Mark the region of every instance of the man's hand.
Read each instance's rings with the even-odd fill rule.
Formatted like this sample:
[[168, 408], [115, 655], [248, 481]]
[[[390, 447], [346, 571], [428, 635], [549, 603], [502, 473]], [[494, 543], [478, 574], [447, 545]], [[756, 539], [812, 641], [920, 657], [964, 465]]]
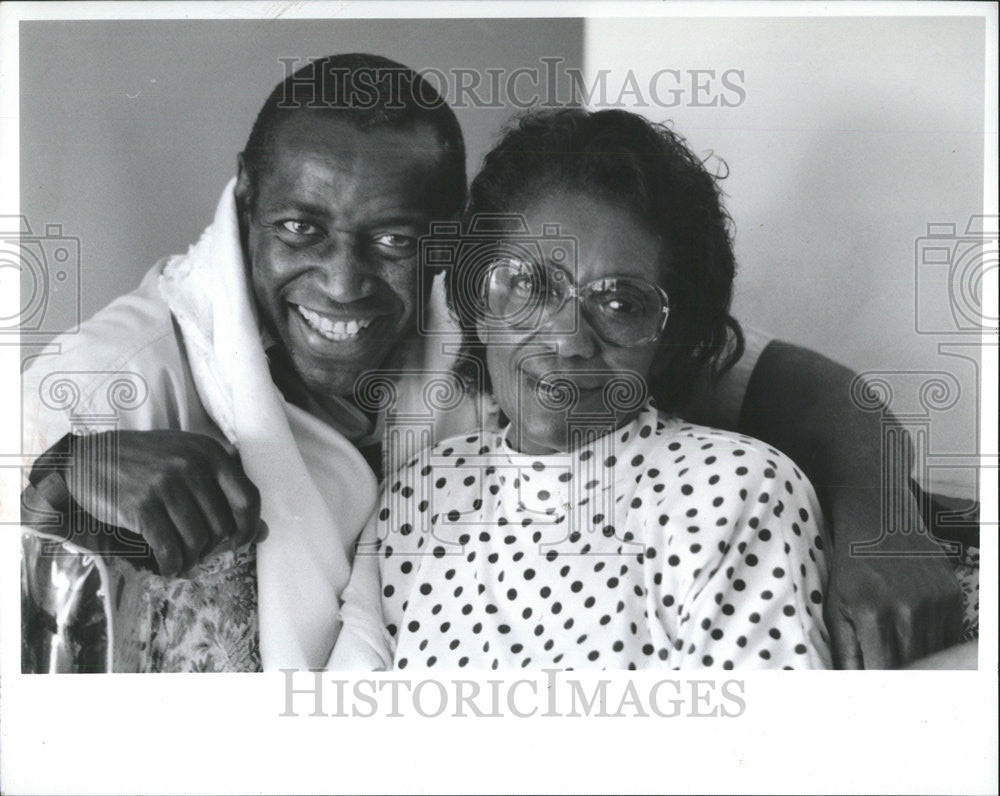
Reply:
[[[810, 350], [775, 341], [764, 350], [753, 372], [744, 399], [739, 431], [766, 441], [791, 457], [814, 483], [835, 548], [826, 555], [831, 568], [824, 615], [831, 634], [835, 664], [843, 668], [895, 668], [961, 641], [962, 626], [961, 590], [950, 561], [940, 556], [940, 548], [924, 531], [908, 478], [913, 458], [908, 438], [903, 432], [883, 437], [883, 428], [894, 421], [888, 413], [863, 411], [850, 400], [854, 373]], [[852, 555], [851, 544], [876, 542], [890, 521], [892, 529], [879, 543], [879, 556]], [[899, 483], [885, 483], [884, 473], [901, 473], [908, 479]], [[922, 550], [939, 555], [912, 555]], [[895, 514], [886, 516], [883, 506]]]
[[[879, 547], [880, 556], [851, 556], [846, 539], [838, 545], [831, 557], [831, 570], [825, 603], [824, 617], [831, 636], [835, 666], [845, 669], [886, 669], [899, 667], [959, 642], [962, 637], [962, 593], [949, 559], [930, 556], [940, 548], [929, 538], [911, 533], [906, 536], [891, 534], [885, 537]], [[892, 548], [904, 546], [910, 556], [892, 556]], [[928, 551], [928, 557], [914, 557], [911, 552], [921, 547]]]
[[[120, 431], [72, 438], [65, 480], [71, 498], [88, 514], [103, 523], [125, 529], [142, 538], [149, 545], [161, 575], [177, 576], [219, 549], [236, 549], [260, 538], [260, 493], [244, 472], [238, 458], [209, 436], [176, 430]], [[78, 534], [72, 541], [96, 550], [98, 541], [89, 534]]]

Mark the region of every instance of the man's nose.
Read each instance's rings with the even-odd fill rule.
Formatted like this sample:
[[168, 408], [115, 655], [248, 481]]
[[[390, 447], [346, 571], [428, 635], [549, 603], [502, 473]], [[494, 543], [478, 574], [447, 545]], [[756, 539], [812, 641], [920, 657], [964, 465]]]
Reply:
[[372, 270], [348, 241], [335, 241], [329, 246], [327, 254], [319, 268], [322, 273], [321, 287], [330, 298], [339, 303], [349, 303], [368, 297], [375, 292], [376, 280]]
[[593, 332], [580, 309], [577, 301], [571, 300], [566, 302], [559, 312], [550, 317], [546, 324], [547, 335], [552, 339], [555, 351], [559, 357], [589, 359], [597, 353], [597, 342]]

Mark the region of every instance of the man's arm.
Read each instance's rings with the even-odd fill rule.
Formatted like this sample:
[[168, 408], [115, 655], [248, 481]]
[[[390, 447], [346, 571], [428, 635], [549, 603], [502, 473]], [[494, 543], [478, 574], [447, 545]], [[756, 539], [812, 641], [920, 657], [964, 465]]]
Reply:
[[219, 549], [240, 547], [265, 538], [266, 526], [259, 522], [260, 494], [244, 472], [238, 458], [209, 436], [170, 428], [166, 430], [127, 430], [79, 436], [68, 434], [36, 459], [22, 497], [22, 525], [96, 553], [113, 556], [141, 549], [141, 542], [148, 544], [152, 555], [132, 562], [156, 568], [159, 574], [177, 576]]
[[[876, 669], [897, 667], [961, 641], [962, 623], [961, 591], [950, 562], [939, 555], [939, 546], [917, 526], [909, 534], [891, 533], [885, 537], [878, 556], [852, 556], [851, 543], [878, 540], [883, 526], [883, 501], [905, 521], [919, 523], [915, 500], [906, 482], [889, 487], [896, 493], [882, 496], [883, 466], [908, 474], [913, 460], [909, 440], [904, 433], [888, 436], [890, 447], [882, 449], [884, 414], [864, 411], [852, 403], [850, 388], [856, 374], [815, 352], [775, 340], [762, 351], [748, 383], [739, 422], [739, 431], [760, 439], [782, 450], [801, 466], [815, 486], [835, 541], [824, 615], [833, 641], [835, 662], [839, 667]], [[891, 555], [891, 551], [905, 546], [907, 552], [922, 548], [931, 555]]]
[[[32, 468], [23, 498], [23, 526], [102, 555], [128, 555], [136, 565], [156, 566], [162, 575], [183, 572], [227, 542], [240, 547], [264, 531], [258, 526], [259, 494], [200, 402], [176, 324], [158, 289], [162, 262], [149, 270], [138, 289], [118, 298], [73, 332], [58, 337], [44, 352], [29, 359], [22, 377], [23, 415], [22, 451]], [[136, 557], [148, 542], [152, 555], [144, 559]]]

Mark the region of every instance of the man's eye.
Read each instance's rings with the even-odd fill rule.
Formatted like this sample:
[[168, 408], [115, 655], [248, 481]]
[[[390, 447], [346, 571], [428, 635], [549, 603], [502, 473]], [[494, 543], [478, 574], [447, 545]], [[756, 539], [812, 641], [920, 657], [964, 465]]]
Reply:
[[416, 251], [416, 240], [413, 236], [395, 233], [387, 233], [376, 236], [373, 240], [373, 244], [382, 251], [394, 256], [407, 256]]
[[295, 235], [304, 236], [312, 236], [319, 233], [319, 229], [315, 226], [306, 222], [297, 220], [287, 220], [280, 223], [283, 229]]

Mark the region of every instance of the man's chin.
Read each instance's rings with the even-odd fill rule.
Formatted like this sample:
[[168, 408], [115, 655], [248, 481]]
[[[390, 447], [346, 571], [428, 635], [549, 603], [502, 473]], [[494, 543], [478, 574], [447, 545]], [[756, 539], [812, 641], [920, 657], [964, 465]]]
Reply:
[[359, 379], [367, 372], [378, 369], [382, 356], [376, 354], [360, 362], [354, 359], [318, 361], [314, 359], [297, 362], [297, 369], [301, 376], [302, 381], [313, 398], [321, 403], [325, 400], [334, 397], [352, 399]]

